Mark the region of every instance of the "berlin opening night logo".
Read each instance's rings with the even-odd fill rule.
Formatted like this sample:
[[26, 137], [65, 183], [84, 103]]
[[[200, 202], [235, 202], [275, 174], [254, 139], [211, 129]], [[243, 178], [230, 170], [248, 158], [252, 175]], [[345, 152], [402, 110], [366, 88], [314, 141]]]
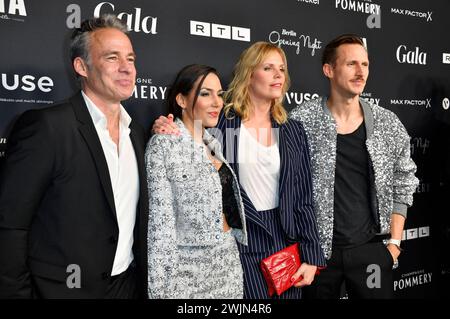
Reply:
[[294, 48], [297, 55], [303, 51], [310, 52], [311, 56], [315, 56], [316, 50], [320, 50], [322, 47], [322, 43], [319, 39], [309, 35], [301, 34], [295, 31], [282, 28], [281, 32], [274, 30], [269, 35], [269, 42], [277, 45], [280, 47], [290, 47]]

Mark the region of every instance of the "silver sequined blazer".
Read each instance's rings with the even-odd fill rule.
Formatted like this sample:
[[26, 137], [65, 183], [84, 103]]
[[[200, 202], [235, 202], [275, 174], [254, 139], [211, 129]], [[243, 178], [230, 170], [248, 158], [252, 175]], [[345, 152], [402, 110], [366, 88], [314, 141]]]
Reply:
[[[374, 174], [374, 191], [376, 195], [376, 201], [375, 206], [378, 213], [378, 222], [381, 234], [390, 233], [390, 218], [393, 211], [406, 217], [407, 207], [412, 205], [414, 193], [418, 185], [418, 180], [415, 176], [416, 166], [410, 155], [410, 138], [403, 125], [395, 114], [388, 110], [360, 99], [360, 103], [363, 110], [367, 135], [366, 144], [367, 149]], [[292, 119], [301, 121], [307, 134], [310, 150], [314, 197], [314, 204], [316, 211], [320, 238], [322, 247], [327, 258], [331, 258], [333, 228], [334, 188], [336, 157], [336, 145], [337, 137], [336, 124], [326, 104], [327, 98], [320, 97], [306, 102], [293, 109], [289, 115]]]
[[192, 247], [193, 251], [199, 247], [207, 248], [223, 242], [225, 234], [223, 230], [222, 188], [219, 174], [206, 155], [206, 147], [215, 153], [216, 157], [229, 167], [233, 175], [233, 189], [240, 213], [242, 229], [232, 229], [231, 233], [240, 243], [247, 245], [246, 219], [238, 181], [236, 176], [221, 152], [221, 144], [205, 130], [203, 138], [206, 145], [196, 143], [181, 121], [176, 119], [181, 135], [154, 135], [149, 142], [145, 153], [149, 199], [148, 256], [150, 271], [148, 276], [149, 290], [149, 296], [155, 298], [170, 298], [173, 288], [168, 282], [168, 278], [176, 276], [176, 267], [180, 265], [177, 259], [177, 246]]

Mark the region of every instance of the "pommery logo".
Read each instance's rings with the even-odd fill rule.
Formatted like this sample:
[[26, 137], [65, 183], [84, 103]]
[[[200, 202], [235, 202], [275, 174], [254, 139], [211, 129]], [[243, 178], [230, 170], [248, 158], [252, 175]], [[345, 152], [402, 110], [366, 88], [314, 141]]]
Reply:
[[381, 98], [376, 97], [370, 92], [363, 92], [360, 97], [364, 100], [368, 102], [376, 105], [380, 105]]
[[12, 20], [22, 22], [26, 21], [21, 17], [26, 17], [27, 13], [25, 5], [24, 0], [0, 0], [0, 19], [8, 20]]
[[411, 272], [404, 274], [402, 274], [400, 279], [394, 281], [394, 291], [401, 290], [409, 288], [412, 288], [416, 286], [428, 284], [432, 282], [432, 277], [433, 273], [431, 272], [427, 272], [423, 269], [420, 270]]
[[299, 34], [293, 30], [288, 30], [283, 28], [280, 32], [276, 31], [272, 31], [269, 35], [269, 39], [270, 43], [278, 45], [280, 47], [294, 47], [297, 55], [304, 49], [310, 51], [311, 56], [315, 56], [316, 50], [320, 50], [322, 47], [322, 41], [309, 35]]
[[158, 85], [154, 83], [153, 79], [145, 77], [138, 77], [136, 80], [136, 85], [131, 96], [137, 99], [163, 100], [166, 98], [167, 87]]
[[335, 0], [335, 8], [346, 11], [351, 11], [370, 15], [367, 18], [366, 23], [367, 27], [371, 29], [376, 28], [381, 28], [381, 6], [378, 4], [372, 3], [372, 0], [357, 1], [355, 0]]
[[379, 15], [381, 12], [381, 6], [377, 4], [371, 3], [373, 1], [369, 0], [360, 1], [350, 0], [335, 0], [335, 8], [347, 11], [351, 11], [363, 13], [368, 14], [374, 14]]

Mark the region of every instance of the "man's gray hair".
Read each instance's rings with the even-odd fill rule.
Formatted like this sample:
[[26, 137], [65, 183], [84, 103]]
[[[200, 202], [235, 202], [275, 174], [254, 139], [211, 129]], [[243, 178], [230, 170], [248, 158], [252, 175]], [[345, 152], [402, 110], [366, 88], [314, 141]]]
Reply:
[[89, 67], [90, 65], [90, 59], [89, 48], [90, 36], [94, 31], [105, 28], [113, 28], [123, 32], [123, 33], [128, 34], [128, 27], [122, 20], [118, 19], [115, 15], [111, 14], [105, 14], [97, 18], [94, 18], [86, 20], [81, 23], [80, 28], [76, 28], [73, 33], [70, 40], [70, 57], [73, 66], [73, 61], [78, 57], [82, 58]]

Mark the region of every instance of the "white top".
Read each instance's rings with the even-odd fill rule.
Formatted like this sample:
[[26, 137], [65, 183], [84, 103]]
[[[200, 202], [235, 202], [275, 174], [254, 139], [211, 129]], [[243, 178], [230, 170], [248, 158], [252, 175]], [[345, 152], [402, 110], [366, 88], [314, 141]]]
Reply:
[[[243, 123], [240, 128], [239, 139], [239, 145], [238, 156], [240, 183], [257, 210], [260, 211], [272, 209], [278, 207], [279, 203], [279, 186], [280, 164], [280, 158], [278, 144], [278, 135], [272, 128], [272, 134], [276, 142], [272, 145], [267, 147], [257, 141], [255, 137], [250, 134], [249, 130], [256, 130], [253, 128], [246, 128]], [[263, 129], [259, 129], [261, 134], [260, 136], [264, 135]]]
[[106, 117], [94, 103], [82, 92], [82, 94], [100, 140], [107, 163], [112, 187], [119, 231], [119, 236], [111, 276], [117, 275], [126, 270], [134, 258], [132, 248], [134, 240], [133, 233], [135, 223], [137, 206], [139, 197], [139, 178], [137, 161], [132, 143], [129, 135], [130, 131], [129, 126], [131, 122], [131, 118], [121, 104], [120, 108], [119, 139], [119, 152], [117, 146], [110, 137], [107, 127], [107, 122]]

